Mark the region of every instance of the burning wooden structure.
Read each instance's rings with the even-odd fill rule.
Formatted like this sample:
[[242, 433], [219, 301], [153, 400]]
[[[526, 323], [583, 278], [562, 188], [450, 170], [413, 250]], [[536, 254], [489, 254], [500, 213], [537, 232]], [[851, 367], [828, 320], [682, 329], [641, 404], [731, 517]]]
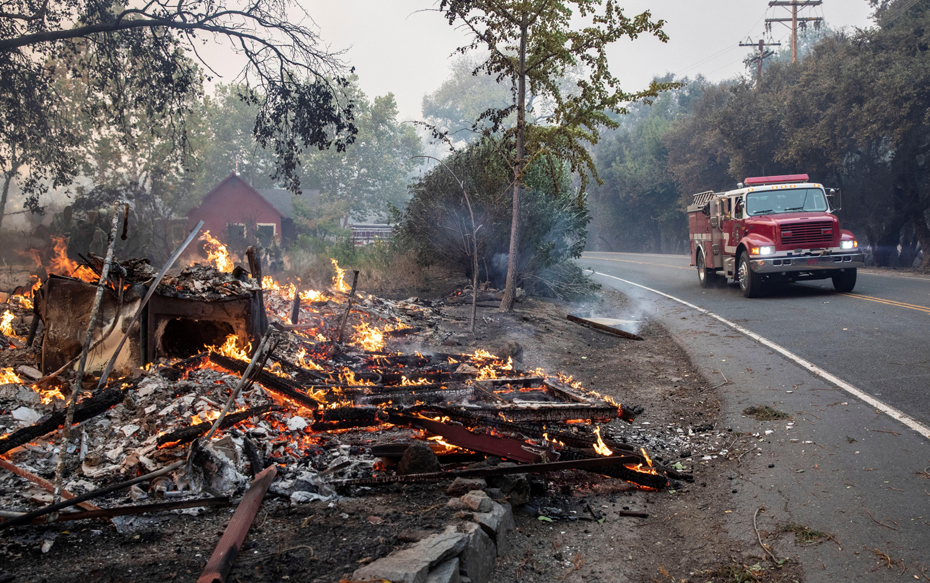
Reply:
[[[128, 331], [136, 340], [123, 367], [134, 372], [81, 399], [74, 420], [82, 435], [81, 464], [66, 488], [93, 492], [101, 483], [173, 469], [138, 491], [138, 498], [177, 499], [242, 492], [252, 476], [274, 463], [279, 469], [271, 491], [297, 502], [325, 499], [352, 488], [401, 481], [429, 481], [469, 474], [469, 464], [493, 456], [521, 465], [480, 470], [482, 475], [583, 468], [654, 489], [665, 488], [675, 473], [655, 466], [644, 449], [602, 436], [601, 425], [617, 420], [632, 421], [641, 410], [588, 390], [570, 377], [540, 369], [520, 371], [513, 362], [480, 350], [470, 354], [419, 351], [408, 354], [390, 346], [394, 337], [429, 343], [430, 324], [441, 317], [440, 307], [416, 300], [392, 301], [353, 292], [339, 267], [330, 291], [299, 290], [295, 283], [281, 284], [227, 264], [189, 266], [159, 282], [152, 281], [153, 270], [143, 261], [126, 261], [116, 269], [98, 328], [98, 339], [122, 326], [145, 285], [159, 286], [138, 329]], [[5, 382], [16, 391], [0, 391], [0, 457], [48, 471], [64, 417], [60, 399], [69, 388], [53, 378], [30, 384], [10, 370]], [[81, 303], [94, 286], [74, 278], [53, 276], [43, 283], [36, 310], [45, 324], [41, 364], [47, 372], [73, 358], [74, 348], [63, 341], [59, 326], [80, 326]], [[416, 442], [425, 442], [438, 457], [441, 471], [400, 474], [393, 463]], [[261, 359], [252, 353], [260, 338], [274, 346]], [[71, 509], [62, 516], [76, 520], [83, 511]], [[226, 416], [222, 404], [232, 395], [233, 407]], [[16, 335], [11, 345], [25, 343]], [[266, 315], [271, 327], [262, 331]]]

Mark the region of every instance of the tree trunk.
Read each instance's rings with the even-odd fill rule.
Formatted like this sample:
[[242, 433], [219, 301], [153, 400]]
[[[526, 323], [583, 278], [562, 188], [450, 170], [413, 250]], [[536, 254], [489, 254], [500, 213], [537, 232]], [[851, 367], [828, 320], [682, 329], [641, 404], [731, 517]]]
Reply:
[[4, 181], [2, 189], [2, 193], [0, 193], [0, 227], [2, 227], [3, 220], [5, 216], [5, 209], [8, 199], [9, 190], [12, 179], [15, 174], [15, 170], [14, 172], [6, 173], [4, 177]]
[[516, 295], [516, 283], [519, 259], [520, 226], [520, 204], [521, 200], [524, 158], [524, 142], [526, 99], [526, 62], [527, 16], [524, 11], [521, 24], [517, 104], [517, 123], [512, 210], [512, 221], [507, 273], [504, 293], [499, 310], [503, 312], [512, 311]]
[[918, 269], [925, 270], [930, 266], [930, 227], [929, 229], [924, 211], [914, 215], [912, 219], [915, 232], [920, 244], [920, 248], [923, 255], [921, 263]]

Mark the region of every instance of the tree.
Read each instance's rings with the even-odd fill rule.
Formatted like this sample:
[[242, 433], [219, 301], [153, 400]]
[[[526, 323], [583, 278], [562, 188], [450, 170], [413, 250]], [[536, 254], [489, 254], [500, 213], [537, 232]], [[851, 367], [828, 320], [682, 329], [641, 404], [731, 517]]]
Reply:
[[[68, 126], [61, 116], [63, 108], [53, 88], [54, 65], [77, 53], [96, 65], [85, 77], [96, 99], [86, 105], [91, 113], [129, 134], [140, 122], [133, 114], [143, 108], [150, 120], [169, 110], [198, 88], [200, 75], [185, 54], [199, 56], [197, 45], [222, 37], [245, 63], [239, 77], [243, 88], [239, 97], [257, 108], [252, 131], [259, 144], [274, 151], [277, 163], [275, 174], [290, 190], [299, 191], [298, 165], [301, 151], [307, 147], [344, 149], [354, 139], [353, 104], [341, 94], [346, 82], [339, 56], [321, 48], [316, 33], [302, 22], [300, 6], [288, 0], [265, 0], [206, 3], [195, 0], [155, 0], [139, 5], [122, 0], [9, 0], [0, 11], [0, 76], [6, 101], [4, 113], [12, 123], [11, 134], [27, 121], [32, 127], [56, 130]], [[76, 176], [68, 140], [46, 140], [41, 153], [51, 164], [48, 172], [57, 185]], [[122, 90], [130, 80], [122, 60], [128, 54], [134, 66], [148, 72], [149, 83], [143, 92], [125, 94]], [[8, 171], [25, 151], [7, 139], [7, 149], [0, 161]], [[28, 195], [40, 195], [45, 185], [28, 180], [23, 184]], [[179, 136], [174, 142], [186, 146], [186, 127], [168, 124]]]
[[[506, 285], [500, 309], [507, 312], [513, 308], [520, 265], [521, 200], [526, 168], [539, 157], [567, 162], [572, 172], [581, 175], [580, 204], [589, 177], [597, 178], [595, 164], [584, 144], [597, 142], [600, 128], [617, 125], [608, 112], [624, 113], [626, 103], [654, 98], [665, 86], [654, 83], [646, 90], [631, 94], [620, 90], [618, 81], [608, 69], [606, 51], [608, 45], [625, 37], [632, 39], [643, 33], [652, 34], [664, 42], [668, 38], [662, 30], [663, 21], [651, 21], [649, 11], [629, 19], [615, 0], [442, 0], [439, 7], [451, 25], [460, 24], [472, 35], [472, 41], [458, 50], [462, 54], [476, 50], [486, 51], [488, 56], [473, 70], [473, 74], [486, 74], [511, 84], [513, 99], [507, 107], [492, 107], [481, 113], [472, 128], [477, 131], [486, 121], [485, 134], [501, 132], [514, 143], [513, 151], [505, 152], [512, 172], [512, 211]], [[534, 95], [545, 103], [538, 106], [548, 108], [544, 123], [527, 123], [527, 95]], [[572, 94], [563, 92], [560, 80], [568, 70], [578, 65], [585, 67], [587, 76], [578, 80]], [[578, 30], [571, 29], [573, 6], [588, 25]], [[517, 124], [505, 129], [504, 123], [514, 112]]]
[[[423, 264], [438, 264], [457, 270], [470, 279], [474, 277], [475, 254], [471, 239], [474, 232], [478, 261], [478, 279], [500, 286], [507, 277], [507, 256], [510, 238], [511, 199], [505, 195], [511, 190], [512, 170], [499, 153], [506, 145], [496, 144], [488, 138], [450, 156], [411, 185], [412, 198], [402, 215], [398, 213], [396, 243], [413, 250]], [[580, 269], [572, 261], [580, 256], [585, 244], [586, 229], [591, 217], [586, 208], [578, 206], [571, 188], [571, 176], [568, 165], [544, 156], [536, 159], [526, 170], [524, 197], [520, 212], [522, 221], [535, 226], [520, 241], [521, 274], [528, 291], [560, 296], [570, 295], [583, 287]], [[468, 194], [469, 201], [463, 194], [463, 188]], [[472, 229], [472, 216], [477, 227]]]
[[300, 176], [308, 186], [321, 189], [321, 197], [345, 201], [347, 211], [342, 220], [342, 227], [346, 227], [350, 217], [365, 219], [372, 216], [385, 220], [392, 205], [401, 208], [408, 198], [407, 187], [410, 181], [410, 173], [423, 162], [419, 158], [422, 146], [419, 136], [411, 126], [398, 121], [398, 111], [395, 99], [392, 93], [369, 100], [357, 85], [354, 76], [346, 90], [356, 105], [354, 112], [358, 133], [354, 144], [345, 151], [333, 151], [307, 152]]

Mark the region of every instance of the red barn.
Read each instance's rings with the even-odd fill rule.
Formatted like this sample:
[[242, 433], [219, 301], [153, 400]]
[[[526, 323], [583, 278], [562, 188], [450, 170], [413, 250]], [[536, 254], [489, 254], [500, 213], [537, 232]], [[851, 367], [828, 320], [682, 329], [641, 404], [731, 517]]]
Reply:
[[203, 230], [209, 230], [212, 235], [235, 250], [241, 243], [257, 239], [263, 247], [282, 244], [282, 224], [290, 220], [255, 189], [234, 173], [225, 179], [204, 197], [200, 206], [192, 210], [188, 214], [192, 227], [201, 219], [205, 224]]

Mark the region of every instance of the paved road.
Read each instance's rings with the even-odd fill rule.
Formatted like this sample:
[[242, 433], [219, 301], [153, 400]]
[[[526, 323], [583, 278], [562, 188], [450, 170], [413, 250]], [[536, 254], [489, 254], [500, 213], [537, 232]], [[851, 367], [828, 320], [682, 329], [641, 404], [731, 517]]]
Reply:
[[[713, 379], [727, 378], [714, 393], [721, 406], [720, 428], [731, 429], [739, 438], [740, 465], [730, 479], [733, 486], [732, 510], [727, 510], [726, 525], [734, 536], [754, 548], [758, 542], [753, 522], [758, 515], [758, 528], [771, 534], [793, 524], [832, 534], [830, 543], [796, 546], [788, 536], [766, 538], [777, 557], [790, 556], [801, 564], [806, 583], [886, 583], [930, 578], [930, 440], [865, 402], [787, 359], [781, 353], [692, 308], [610, 277], [594, 276], [596, 281], [624, 292], [644, 314], [663, 322], [697, 364]], [[854, 294], [836, 294], [828, 281], [783, 286], [766, 298], [744, 299], [735, 285], [703, 290], [685, 256], [590, 253], [579, 261], [584, 266], [676, 297], [714, 313], [776, 343], [879, 400], [901, 410], [927, 425], [930, 420], [930, 400], [922, 395], [930, 389], [930, 352], [925, 347], [930, 337], [930, 281], [879, 274], [862, 274]], [[790, 414], [790, 421], [758, 421], [744, 415], [744, 408], [761, 403]], [[712, 459], [691, 460], [698, 483], [707, 472], [720, 472]], [[595, 314], [602, 317], [635, 318], [637, 314]]]
[[847, 294], [835, 293], [830, 279], [781, 285], [765, 298], [744, 299], [736, 283], [705, 290], [698, 285], [696, 269], [688, 266], [688, 256], [616, 253], [586, 253], [580, 262], [583, 266], [655, 289], [682, 299], [737, 323], [778, 344], [880, 400], [910, 415], [925, 425], [930, 424], [930, 279], [875, 273], [860, 272], [855, 290]]

